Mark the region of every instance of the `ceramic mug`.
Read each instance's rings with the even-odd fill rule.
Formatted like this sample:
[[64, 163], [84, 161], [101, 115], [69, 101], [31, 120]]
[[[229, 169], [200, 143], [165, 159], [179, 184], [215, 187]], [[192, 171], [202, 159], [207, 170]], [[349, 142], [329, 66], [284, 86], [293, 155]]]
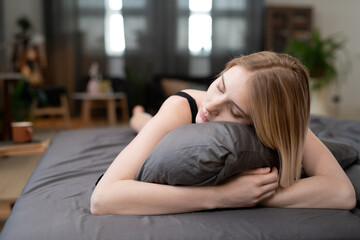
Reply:
[[29, 142], [32, 140], [33, 132], [33, 126], [32, 122], [13, 122], [12, 124], [11, 122], [12, 130], [12, 136], [13, 142], [18, 143], [22, 143]]

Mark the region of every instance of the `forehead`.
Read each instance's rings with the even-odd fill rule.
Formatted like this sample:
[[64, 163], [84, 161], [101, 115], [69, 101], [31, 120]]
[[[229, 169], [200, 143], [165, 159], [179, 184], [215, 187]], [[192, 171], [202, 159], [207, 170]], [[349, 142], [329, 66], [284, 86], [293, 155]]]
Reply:
[[248, 71], [242, 67], [238, 66], [233, 66], [223, 74], [223, 78], [227, 93], [229, 98], [237, 105], [247, 114], [249, 113], [248, 104], [249, 99], [248, 88], [248, 80], [252, 74]]
[[248, 80], [252, 74], [244, 68], [239, 66], [233, 66], [223, 74], [223, 77], [226, 85], [230, 85], [236, 88], [233, 90], [239, 90], [238, 88], [246, 87], [244, 86], [247, 84]]

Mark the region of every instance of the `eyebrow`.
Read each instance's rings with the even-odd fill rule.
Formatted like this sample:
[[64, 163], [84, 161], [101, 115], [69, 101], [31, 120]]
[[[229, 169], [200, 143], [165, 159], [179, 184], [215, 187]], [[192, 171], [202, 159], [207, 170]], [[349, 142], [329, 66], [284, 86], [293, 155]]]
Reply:
[[[234, 101], [230, 99], [231, 103], [239, 110], [241, 114], [248, 118], [250, 117], [243, 111], [241, 107], [237, 105]], [[221, 78], [224, 88], [225, 92], [226, 90], [226, 88], [224, 76], [222, 73]]]

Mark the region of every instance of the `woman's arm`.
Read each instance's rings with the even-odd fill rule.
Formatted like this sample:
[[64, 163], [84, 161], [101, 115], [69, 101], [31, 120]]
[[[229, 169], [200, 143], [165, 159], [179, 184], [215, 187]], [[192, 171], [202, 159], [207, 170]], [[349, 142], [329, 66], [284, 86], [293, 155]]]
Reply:
[[353, 209], [356, 203], [355, 191], [350, 181], [332, 154], [320, 140], [309, 130], [307, 136], [304, 149], [303, 166], [306, 173], [309, 177], [299, 180], [289, 187], [285, 188], [279, 188], [273, 197], [261, 203], [266, 206], [279, 207], [314, 208]]
[[170, 97], [163, 105], [159, 111], [146, 125], [137, 136], [117, 157], [108, 169], [92, 194], [90, 207], [93, 214], [134, 214], [143, 215], [177, 213], [209, 209], [221, 207], [242, 207], [253, 206], [263, 199], [271, 196], [276, 192], [278, 176], [276, 171], [269, 173], [269, 169], [259, 169], [242, 176], [238, 176], [233, 180], [220, 186], [198, 187], [179, 187], [141, 182], [134, 180], [137, 172], [148, 155], [154, 147], [167, 132], [179, 126], [190, 122], [191, 116], [186, 99], [178, 97]]
[[155, 215], [180, 213], [219, 208], [226, 208], [247, 207], [254, 206], [264, 199], [272, 196], [277, 188], [277, 171], [269, 173], [269, 169], [257, 169], [253, 174], [239, 176], [224, 185], [218, 186], [203, 186], [199, 187], [189, 186], [174, 186], [148, 183], [131, 180], [120, 180], [112, 182], [108, 182], [106, 187], [97, 188], [94, 192], [91, 201], [91, 212], [98, 215], [105, 214]]

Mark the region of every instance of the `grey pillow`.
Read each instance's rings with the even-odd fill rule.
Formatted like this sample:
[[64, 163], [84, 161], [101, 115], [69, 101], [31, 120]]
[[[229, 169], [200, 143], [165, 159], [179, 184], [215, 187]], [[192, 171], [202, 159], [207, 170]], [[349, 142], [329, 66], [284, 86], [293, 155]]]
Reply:
[[235, 175], [247, 170], [260, 167], [270, 167], [279, 165], [278, 155], [276, 151], [266, 147], [261, 143], [257, 136], [253, 127], [231, 122], [207, 122], [209, 123], [191, 124], [182, 126], [168, 133], [158, 144], [153, 150], [145, 161], [137, 174], [136, 179], [140, 181], [174, 185], [215, 185], [223, 182]]

